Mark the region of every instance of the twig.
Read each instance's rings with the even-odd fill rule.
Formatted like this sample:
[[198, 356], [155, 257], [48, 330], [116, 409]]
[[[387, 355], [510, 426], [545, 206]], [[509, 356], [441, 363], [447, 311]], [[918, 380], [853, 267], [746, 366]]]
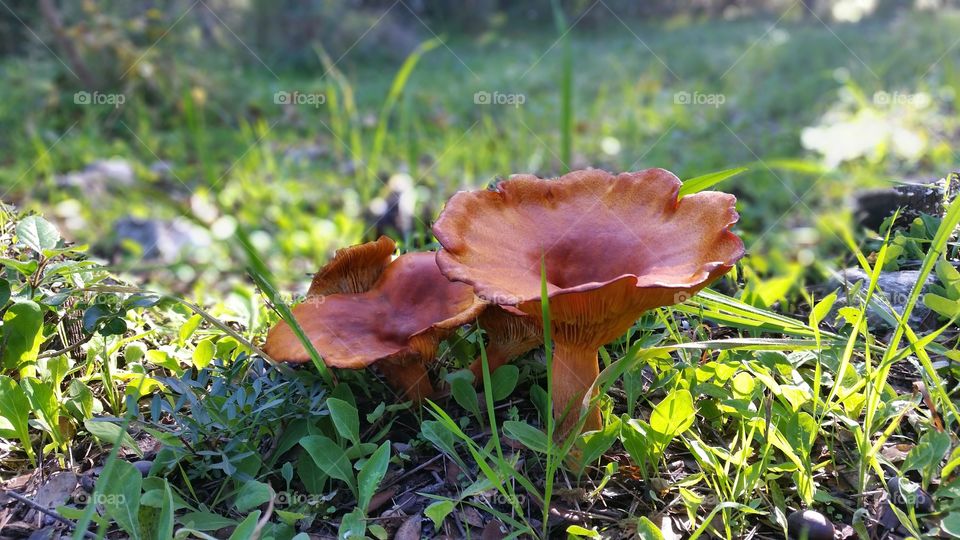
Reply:
[[[66, 525], [72, 529], [76, 529], [76, 524], [69, 519], [65, 518], [55, 511], [47, 508], [11, 490], [4, 490], [5, 494], [26, 505]], [[97, 536], [89, 531], [84, 531], [84, 537], [97, 539]]]
[[267, 524], [272, 516], [274, 509], [276, 495], [271, 488], [270, 497], [267, 508], [263, 515], [252, 532], [249, 538], [252, 540], [259, 540], [262, 534], [264, 528]]
[[44, 358], [50, 358], [70, 353], [80, 347], [86, 343], [90, 341], [94, 334], [90, 334], [79, 341], [63, 349], [55, 351], [48, 351], [38, 355], [37, 359]]
[[428, 466], [444, 456], [444, 454], [440, 453], [410, 470], [405, 472], [381, 487], [383, 489], [395, 485], [404, 479]]

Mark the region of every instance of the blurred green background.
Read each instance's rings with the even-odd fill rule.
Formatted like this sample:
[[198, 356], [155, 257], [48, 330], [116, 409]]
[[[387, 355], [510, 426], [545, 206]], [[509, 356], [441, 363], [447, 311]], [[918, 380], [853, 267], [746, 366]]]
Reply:
[[316, 269], [335, 249], [388, 231], [417, 248], [432, 242], [426, 229], [450, 193], [524, 171], [547, 177], [590, 166], [616, 171], [663, 166], [684, 179], [743, 165], [750, 169], [719, 187], [740, 197], [741, 229], [751, 253], [765, 253], [746, 264], [756, 275], [821, 276], [850, 256], [835, 232], [851, 225], [850, 194], [859, 189], [940, 178], [954, 168], [960, 17], [953, 3], [931, 0], [825, 0], [805, 2], [745, 0], [507, 2], [503, 0], [436, 1], [88, 0], [73, 2], [5, 0], [0, 10], [0, 198], [21, 208], [42, 210], [74, 242], [90, 244], [96, 255], [154, 287], [205, 300], [246, 279], [229, 241], [238, 225], [246, 227], [285, 291], [305, 286], [304, 275]]

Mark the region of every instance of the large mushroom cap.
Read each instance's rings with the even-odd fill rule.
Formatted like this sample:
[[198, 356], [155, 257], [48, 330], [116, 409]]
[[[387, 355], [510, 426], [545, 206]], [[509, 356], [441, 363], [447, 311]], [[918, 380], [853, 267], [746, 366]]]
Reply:
[[[621, 336], [645, 310], [681, 302], [729, 270], [744, 253], [743, 242], [729, 229], [738, 219], [733, 195], [707, 191], [677, 199], [681, 183], [675, 175], [660, 168], [615, 175], [599, 170], [575, 171], [553, 181], [521, 174], [499, 184], [495, 190], [460, 192], [450, 199], [432, 230], [444, 249], [436, 256], [440, 269], [449, 279], [473, 285], [477, 295], [492, 303], [510, 306], [541, 320], [541, 260], [545, 266], [551, 323], [556, 346], [554, 353], [554, 414], [561, 422], [560, 434], [567, 432], [577, 421], [566, 412], [581, 400], [598, 375], [597, 348]], [[586, 429], [600, 429], [599, 410], [590, 408], [585, 425]]]
[[[388, 264], [379, 278], [367, 292], [310, 297], [293, 309], [294, 316], [328, 366], [342, 368], [361, 369], [381, 359], [423, 354], [423, 341], [438, 341], [444, 334], [472, 321], [485, 305], [475, 297], [470, 286], [450, 282], [438, 270], [434, 253], [408, 253]], [[277, 360], [296, 363], [309, 362], [309, 355], [287, 324], [281, 320], [269, 333], [263, 350]]]
[[[498, 304], [512, 305], [533, 316], [539, 315], [541, 255], [545, 263], [552, 318], [580, 311], [594, 299], [593, 291], [602, 291], [603, 296], [622, 295], [619, 302], [629, 302], [634, 312], [672, 304], [686, 294], [692, 294], [732, 268], [744, 254], [743, 242], [729, 229], [738, 219], [733, 195], [707, 191], [677, 199], [681, 181], [664, 169], [649, 169], [615, 176], [602, 170], [575, 171], [555, 180], [545, 180], [529, 175], [519, 175], [500, 183], [495, 190], [460, 192], [452, 197], [432, 230], [443, 247], [436, 260], [443, 273], [450, 279], [471, 284], [479, 297]], [[608, 297], [603, 304], [618, 300]]]

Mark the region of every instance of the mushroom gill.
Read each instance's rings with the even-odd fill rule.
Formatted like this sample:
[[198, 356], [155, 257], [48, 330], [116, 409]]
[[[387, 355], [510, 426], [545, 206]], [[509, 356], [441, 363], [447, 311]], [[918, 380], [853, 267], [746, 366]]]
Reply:
[[[542, 324], [536, 319], [532, 318], [513, 308], [490, 304], [478, 318], [478, 325], [487, 333], [488, 341], [485, 347], [489, 370], [491, 374], [499, 367], [541, 345], [543, 341]], [[475, 384], [482, 384], [483, 371], [482, 358], [478, 356], [469, 368], [474, 375]]]

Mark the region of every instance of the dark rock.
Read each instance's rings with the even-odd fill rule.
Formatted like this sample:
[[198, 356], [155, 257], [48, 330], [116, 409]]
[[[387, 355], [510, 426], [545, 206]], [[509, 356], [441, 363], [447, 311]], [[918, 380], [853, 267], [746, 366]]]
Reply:
[[885, 219], [892, 215], [898, 209], [902, 209], [897, 223], [910, 223], [922, 214], [940, 216], [944, 215], [947, 204], [954, 199], [960, 190], [960, 176], [956, 173], [951, 173], [948, 177], [931, 183], [899, 185], [891, 188], [868, 190], [858, 193], [854, 197], [855, 216], [860, 224], [877, 231]]
[[834, 537], [834, 526], [825, 516], [818, 512], [811, 510], [803, 510], [791, 513], [787, 519], [789, 537], [793, 539], [822, 540], [832, 540]]
[[888, 494], [891, 502], [900, 509], [906, 510], [912, 505], [917, 513], [930, 513], [934, 511], [934, 505], [932, 497], [918, 485], [914, 484], [908, 480], [894, 476], [889, 479], [887, 483]]
[[[882, 294], [889, 304], [898, 315], [903, 314], [912, 289], [919, 279], [919, 270], [904, 270], [891, 272], [882, 272], [878, 278], [876, 295]], [[831, 280], [830, 287], [834, 288], [840, 287], [836, 308], [848, 305], [846, 293], [854, 288], [858, 282], [862, 282], [861, 295], [865, 293], [870, 277], [861, 268], [848, 268], [838, 272], [835, 279]], [[875, 299], [868, 308], [868, 324], [872, 327], [889, 327], [894, 319], [888, 308]], [[914, 328], [919, 328], [931, 312], [919, 299], [911, 312], [910, 323]], [[923, 291], [925, 293], [928, 286], [934, 283], [935, 279], [932, 275], [927, 278]]]
[[128, 161], [121, 159], [96, 160], [81, 171], [70, 172], [57, 178], [57, 185], [62, 188], [74, 188], [80, 190], [90, 197], [104, 194], [108, 192], [119, 192], [132, 186], [135, 182], [136, 178], [133, 166]]
[[113, 227], [113, 241], [97, 247], [97, 252], [112, 260], [116, 260], [118, 254], [122, 253], [126, 242], [132, 242], [140, 246], [142, 260], [164, 264], [176, 262], [186, 250], [204, 250], [209, 247], [211, 240], [208, 232], [184, 219], [166, 220], [125, 217], [116, 221]]
[[153, 465], [153, 461], [143, 460], [139, 460], [132, 463], [135, 468], [137, 468], [144, 478], [148, 476]]

